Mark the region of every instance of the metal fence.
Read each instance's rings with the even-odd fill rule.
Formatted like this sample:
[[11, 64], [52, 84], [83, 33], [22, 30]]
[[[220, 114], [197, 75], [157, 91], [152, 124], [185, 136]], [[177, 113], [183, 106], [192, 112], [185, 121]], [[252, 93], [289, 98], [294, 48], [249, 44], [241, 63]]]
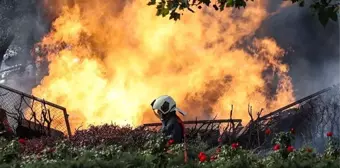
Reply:
[[33, 96], [14, 89], [0, 84], [0, 108], [6, 111], [8, 120], [15, 128], [20, 125], [22, 125], [36, 131], [42, 131], [46, 134], [50, 135], [54, 132], [61, 132], [66, 135], [71, 136], [71, 131], [67, 113], [66, 108]]

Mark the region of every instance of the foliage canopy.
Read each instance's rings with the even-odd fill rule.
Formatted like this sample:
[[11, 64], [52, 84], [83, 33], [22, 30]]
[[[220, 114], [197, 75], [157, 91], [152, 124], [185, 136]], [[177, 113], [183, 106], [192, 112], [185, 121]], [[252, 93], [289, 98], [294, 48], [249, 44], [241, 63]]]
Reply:
[[[242, 8], [246, 8], [248, 0], [217, 0], [212, 2], [211, 0], [162, 0], [158, 1], [154, 0], [149, 0], [147, 5], [151, 6], [155, 5], [157, 9], [156, 15], [164, 17], [169, 16], [169, 20], [174, 20], [176, 21], [180, 19], [181, 15], [184, 10], [188, 10], [193, 13], [196, 12], [192, 9], [196, 8], [201, 9], [203, 5], [210, 7], [212, 6], [216, 11], [222, 11], [227, 8], [235, 8], [239, 9]], [[314, 0], [309, 6], [312, 10], [317, 15], [320, 22], [325, 27], [330, 20], [337, 22], [338, 18], [337, 14], [339, 10], [340, 3], [333, 0]], [[301, 7], [305, 7], [305, 0], [290, 0], [293, 4], [297, 4]], [[250, 0], [253, 1], [255, 0]]]

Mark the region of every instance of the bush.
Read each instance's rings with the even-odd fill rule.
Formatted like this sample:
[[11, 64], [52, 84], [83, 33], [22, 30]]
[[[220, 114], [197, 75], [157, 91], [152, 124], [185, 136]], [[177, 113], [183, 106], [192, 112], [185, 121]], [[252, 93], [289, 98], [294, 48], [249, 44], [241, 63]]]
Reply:
[[[294, 134], [291, 132], [283, 132], [276, 135], [272, 142], [273, 148], [271, 152], [265, 156], [261, 156], [244, 149], [236, 142], [232, 144], [222, 146], [206, 151], [201, 150], [206, 149], [208, 145], [198, 140], [189, 141], [188, 149], [185, 153], [183, 144], [172, 144], [172, 141], [166, 141], [157, 133], [140, 129], [133, 129], [126, 127], [121, 127], [110, 125], [96, 127], [92, 126], [90, 129], [77, 132], [74, 137], [67, 139], [53, 139], [46, 137], [30, 140], [18, 139], [10, 141], [3, 139], [0, 140], [0, 168], [11, 168], [15, 167], [26, 168], [58, 167], [71, 168], [94, 168], [100, 167], [104, 168], [119, 167], [140, 167], [144, 168], [175, 167], [234, 168], [307, 168], [315, 167], [320, 168], [326, 168], [339, 167], [340, 163], [339, 144], [337, 139], [329, 135], [326, 151], [322, 154], [314, 152], [312, 148], [307, 146], [300, 149], [296, 149], [291, 145], [294, 140]], [[187, 163], [184, 162], [187, 156]]]

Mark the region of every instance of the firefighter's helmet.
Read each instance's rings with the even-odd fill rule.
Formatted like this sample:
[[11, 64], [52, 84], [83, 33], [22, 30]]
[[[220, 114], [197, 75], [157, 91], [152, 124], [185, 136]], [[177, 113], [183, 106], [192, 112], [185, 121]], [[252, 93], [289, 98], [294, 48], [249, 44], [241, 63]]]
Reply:
[[152, 101], [151, 106], [155, 114], [158, 118], [163, 119], [163, 116], [171, 112], [179, 111], [182, 115], [186, 115], [186, 113], [178, 108], [177, 106], [176, 108], [176, 103], [173, 98], [167, 95], [163, 95]]

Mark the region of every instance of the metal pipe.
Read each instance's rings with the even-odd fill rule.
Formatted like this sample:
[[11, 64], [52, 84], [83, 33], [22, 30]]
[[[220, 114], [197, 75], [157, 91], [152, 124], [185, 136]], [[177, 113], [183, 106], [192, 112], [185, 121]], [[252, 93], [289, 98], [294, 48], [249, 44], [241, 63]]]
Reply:
[[18, 65], [16, 65], [6, 69], [1, 70], [0, 73], [2, 73], [13, 70], [18, 69], [22, 67], [24, 67], [20, 64]]
[[1, 69], [1, 65], [3, 61], [4, 57], [4, 54], [5, 56], [7, 49], [8, 51], [9, 46], [11, 45], [14, 38], [14, 34], [13, 36], [12, 34], [8, 36], [4, 42], [3, 40], [1, 44], [0, 45], [0, 67]]

